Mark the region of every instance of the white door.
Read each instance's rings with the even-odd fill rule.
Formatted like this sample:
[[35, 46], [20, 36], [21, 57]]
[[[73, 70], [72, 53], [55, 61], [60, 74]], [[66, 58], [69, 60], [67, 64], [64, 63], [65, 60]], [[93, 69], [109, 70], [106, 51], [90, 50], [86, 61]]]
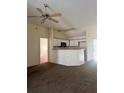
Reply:
[[48, 62], [48, 39], [46, 38], [40, 38], [40, 64], [42, 64]]

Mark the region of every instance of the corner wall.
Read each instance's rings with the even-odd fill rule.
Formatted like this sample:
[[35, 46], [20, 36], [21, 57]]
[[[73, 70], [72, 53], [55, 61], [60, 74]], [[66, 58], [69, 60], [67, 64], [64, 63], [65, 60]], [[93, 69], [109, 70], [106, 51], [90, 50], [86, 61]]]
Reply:
[[28, 22], [27, 27], [27, 66], [30, 67], [28, 66], [38, 65], [40, 62], [40, 38], [48, 38], [49, 34], [48, 29], [44, 27], [38, 26], [33, 24], [29, 24]]
[[86, 33], [86, 37], [87, 45], [87, 61], [91, 61], [94, 60], [94, 56], [93, 51], [94, 53], [93, 49], [94, 51], [93, 40], [97, 38], [97, 30], [95, 25], [91, 27], [90, 27]]

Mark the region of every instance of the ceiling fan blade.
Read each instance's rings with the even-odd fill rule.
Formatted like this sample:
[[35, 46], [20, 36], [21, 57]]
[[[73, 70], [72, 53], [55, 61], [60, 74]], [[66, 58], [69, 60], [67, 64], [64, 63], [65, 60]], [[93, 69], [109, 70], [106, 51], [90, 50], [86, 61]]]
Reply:
[[48, 19], [54, 22], [58, 23], [59, 21], [56, 20], [50, 17]]
[[51, 14], [50, 17], [62, 16], [62, 14], [60, 13], [54, 13], [56, 14]]
[[36, 7], [37, 11], [38, 11], [43, 15], [44, 14], [42, 10], [43, 9], [37, 8]]
[[41, 18], [43, 16], [27, 16], [30, 18], [34, 17], [37, 18]]

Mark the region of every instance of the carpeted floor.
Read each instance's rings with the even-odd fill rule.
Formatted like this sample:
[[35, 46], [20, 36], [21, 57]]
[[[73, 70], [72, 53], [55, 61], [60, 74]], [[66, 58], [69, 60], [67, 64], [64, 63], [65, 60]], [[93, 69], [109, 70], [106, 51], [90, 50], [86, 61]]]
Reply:
[[88, 62], [81, 66], [71, 67], [69, 67], [60, 65], [49, 63], [37, 66], [33, 68], [33, 70], [28, 73], [27, 78], [27, 93], [97, 93], [97, 67], [96, 63], [92, 62]]

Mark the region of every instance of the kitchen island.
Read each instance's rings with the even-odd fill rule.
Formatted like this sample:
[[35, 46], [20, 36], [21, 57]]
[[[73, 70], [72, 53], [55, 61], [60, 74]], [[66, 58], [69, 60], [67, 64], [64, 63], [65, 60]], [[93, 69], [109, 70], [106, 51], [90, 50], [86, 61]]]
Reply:
[[68, 66], [79, 66], [83, 64], [84, 64], [84, 50], [86, 49], [81, 48], [67, 47], [69, 48], [65, 47], [67, 48], [53, 48], [53, 54], [54, 56], [52, 58], [52, 62], [54, 63], [63, 65]]

